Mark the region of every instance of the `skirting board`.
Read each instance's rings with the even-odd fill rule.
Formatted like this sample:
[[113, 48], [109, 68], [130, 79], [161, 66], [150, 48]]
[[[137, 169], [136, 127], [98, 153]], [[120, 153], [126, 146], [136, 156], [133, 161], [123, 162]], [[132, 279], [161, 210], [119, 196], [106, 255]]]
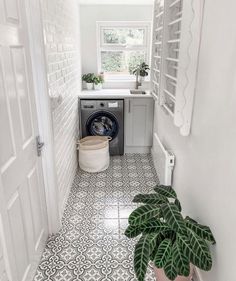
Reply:
[[74, 172], [74, 176], [71, 178], [73, 179], [68, 186], [66, 191], [65, 192], [63, 196], [63, 199], [61, 203], [60, 210], [60, 222], [61, 222], [64, 212], [64, 211], [66, 207], [67, 201], [69, 197], [69, 196], [72, 186], [74, 179], [78, 170], [78, 166]]

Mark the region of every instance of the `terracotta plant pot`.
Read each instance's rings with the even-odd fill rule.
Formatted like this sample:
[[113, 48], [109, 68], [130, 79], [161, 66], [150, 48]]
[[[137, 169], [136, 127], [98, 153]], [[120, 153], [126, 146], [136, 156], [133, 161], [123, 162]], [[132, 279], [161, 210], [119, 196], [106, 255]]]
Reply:
[[[166, 276], [163, 269], [161, 269], [154, 267], [155, 277], [156, 275], [157, 281], [170, 281]], [[190, 273], [189, 277], [179, 276], [173, 281], [191, 281], [193, 276], [193, 266], [191, 266], [190, 271]]]

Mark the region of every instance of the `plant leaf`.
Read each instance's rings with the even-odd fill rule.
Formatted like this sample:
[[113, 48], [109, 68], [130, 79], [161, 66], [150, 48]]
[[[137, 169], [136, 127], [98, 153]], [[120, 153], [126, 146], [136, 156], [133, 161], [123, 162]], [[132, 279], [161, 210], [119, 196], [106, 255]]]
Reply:
[[191, 222], [192, 221], [186, 221], [186, 226], [191, 230], [196, 233], [199, 237], [210, 242], [214, 244], [216, 243], [215, 239], [209, 227], [207, 226], [206, 226]]
[[156, 234], [155, 246], [152, 251], [150, 255], [150, 260], [154, 261], [155, 256], [159, 246], [163, 240], [161, 236], [159, 235], [161, 234]]
[[163, 196], [160, 194], [155, 193], [153, 194], [139, 194], [134, 197], [133, 202], [137, 203], [154, 204], [160, 204], [168, 202], [167, 198]]
[[181, 234], [178, 233], [177, 236], [177, 241], [180, 246], [182, 250], [184, 255], [190, 260], [190, 257], [194, 254], [192, 249], [190, 243], [188, 236]]
[[199, 223], [197, 221], [188, 216], [186, 216], [185, 219], [186, 220], [196, 224]]
[[181, 204], [179, 200], [177, 199], [175, 199], [174, 203], [178, 208], [179, 212], [183, 211], [182, 210]]
[[177, 236], [177, 240], [181, 247], [184, 254], [185, 255], [189, 258], [192, 263], [201, 269], [207, 271], [211, 269], [212, 263], [211, 255], [208, 247], [205, 241], [199, 237], [191, 231], [188, 232], [188, 233], [190, 237], [185, 236], [187, 235], [178, 234]]
[[139, 207], [132, 212], [129, 217], [129, 224], [132, 225], [140, 225], [144, 223], [154, 217], [158, 217], [160, 213], [160, 207], [153, 205], [144, 205], [140, 207]]
[[176, 199], [177, 197], [176, 193], [172, 187], [171, 186], [167, 186], [161, 185], [154, 188], [155, 193], [156, 191], [159, 195], [160, 194], [168, 198], [171, 198]]
[[163, 216], [166, 221], [166, 222], [174, 231], [179, 232], [186, 232], [186, 228], [185, 223], [181, 214], [178, 209], [178, 208], [175, 204], [171, 203], [167, 203], [169, 204], [163, 204], [161, 207], [161, 211]]
[[171, 280], [175, 280], [178, 274], [177, 275], [177, 271], [176, 269], [174, 257], [172, 253], [173, 250], [171, 245], [171, 250], [170, 250], [171, 252], [169, 256], [165, 265], [164, 266], [164, 270], [167, 277]]
[[165, 265], [169, 256], [171, 253], [171, 247], [172, 243], [170, 239], [164, 239], [160, 244], [156, 253], [155, 258], [154, 256], [154, 261], [155, 265], [159, 268], [163, 268]]
[[190, 261], [195, 265], [201, 269], [207, 271], [208, 271], [211, 269], [212, 265], [212, 260], [210, 251], [208, 246], [207, 243], [194, 232], [193, 231], [189, 231], [189, 233], [190, 243], [194, 253], [194, 255], [190, 256]]
[[151, 219], [145, 223], [140, 227], [143, 233], [147, 234], [154, 233], [158, 234], [164, 231], [171, 230], [167, 225], [156, 219]]
[[142, 233], [142, 229], [141, 231], [140, 226], [133, 226], [129, 225], [125, 231], [124, 235], [125, 233], [125, 237], [126, 236], [129, 238], [133, 238], [141, 234]]
[[158, 249], [154, 249], [150, 255], [150, 260], [152, 260], [153, 261], [155, 257], [157, 250]]
[[184, 276], [189, 276], [190, 272], [190, 262], [189, 258], [185, 255], [184, 254], [180, 245], [176, 240], [173, 246], [173, 256], [175, 264], [176, 269], [178, 274]]
[[157, 244], [158, 238], [158, 234], [154, 233], [150, 234], [148, 234], [148, 236], [150, 240], [150, 254], [152, 253], [155, 248]]
[[136, 275], [138, 279], [138, 281], [144, 281], [147, 270], [148, 264], [150, 259], [150, 255], [153, 250], [154, 246], [155, 248], [155, 243], [156, 235], [143, 235], [138, 242], [135, 247], [134, 258], [134, 267]]

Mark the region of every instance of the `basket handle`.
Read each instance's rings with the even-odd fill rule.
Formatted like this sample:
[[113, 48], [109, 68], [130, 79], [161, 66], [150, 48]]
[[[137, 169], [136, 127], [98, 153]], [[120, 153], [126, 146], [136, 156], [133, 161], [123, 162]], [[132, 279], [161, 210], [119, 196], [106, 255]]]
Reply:
[[[79, 148], [79, 145], [81, 145], [82, 147], [83, 143], [79, 142], [81, 141], [79, 139], [76, 143]], [[107, 136], [107, 140], [110, 141], [112, 141], [113, 138], [111, 136]]]

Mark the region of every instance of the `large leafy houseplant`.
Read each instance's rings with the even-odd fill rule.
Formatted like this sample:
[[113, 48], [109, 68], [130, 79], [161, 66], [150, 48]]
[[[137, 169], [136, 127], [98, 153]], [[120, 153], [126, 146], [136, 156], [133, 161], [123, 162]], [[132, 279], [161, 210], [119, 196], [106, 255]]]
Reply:
[[176, 193], [171, 186], [158, 186], [154, 188], [155, 193], [149, 194], [139, 194], [134, 197], [133, 202], [143, 204], [131, 213], [129, 217], [129, 225], [124, 234], [130, 238], [141, 236], [135, 247], [134, 258], [134, 267], [138, 281], [144, 281], [149, 262], [152, 261], [157, 268], [163, 268], [166, 276], [171, 280], [175, 280], [177, 276], [189, 276], [190, 272], [190, 263], [203, 270], [209, 271], [212, 266], [212, 260], [208, 242], [214, 244], [215, 240], [213, 235], [209, 227], [201, 224], [187, 216], [183, 219], [181, 205], [177, 197]]

